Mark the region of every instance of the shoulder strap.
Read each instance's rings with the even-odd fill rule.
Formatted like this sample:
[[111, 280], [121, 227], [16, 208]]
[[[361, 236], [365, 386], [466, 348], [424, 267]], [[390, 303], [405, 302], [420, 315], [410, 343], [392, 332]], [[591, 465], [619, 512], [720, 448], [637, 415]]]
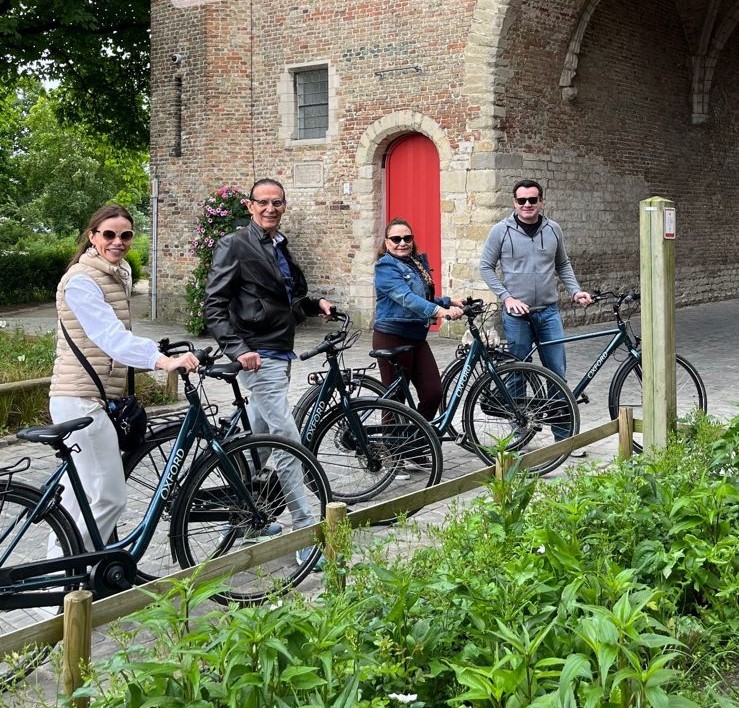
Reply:
[[[72, 351], [99, 390], [102, 398], [107, 404], [107, 397], [102, 382], [92, 366], [71, 338], [61, 318], [60, 323], [63, 334]], [[134, 395], [134, 368], [128, 367], [127, 375], [128, 385], [128, 395]]]

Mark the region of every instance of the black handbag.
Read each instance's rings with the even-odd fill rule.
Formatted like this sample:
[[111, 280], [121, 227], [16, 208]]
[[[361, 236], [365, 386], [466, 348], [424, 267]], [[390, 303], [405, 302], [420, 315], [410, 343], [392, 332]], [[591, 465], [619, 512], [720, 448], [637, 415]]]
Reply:
[[109, 400], [106, 395], [101, 380], [87, 359], [72, 340], [62, 322], [60, 322], [64, 336], [71, 349], [99, 390], [104, 404], [104, 408], [116, 430], [120, 449], [125, 452], [134, 450], [142, 444], [145, 438], [147, 429], [147, 416], [144, 408], [135, 396], [134, 368], [128, 366], [128, 389], [129, 395], [119, 400]]

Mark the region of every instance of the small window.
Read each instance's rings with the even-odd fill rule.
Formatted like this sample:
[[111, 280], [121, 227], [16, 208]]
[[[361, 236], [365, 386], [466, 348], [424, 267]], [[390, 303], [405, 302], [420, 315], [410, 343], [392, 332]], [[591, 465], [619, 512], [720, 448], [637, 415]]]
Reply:
[[306, 139], [325, 138], [327, 134], [329, 113], [328, 108], [328, 68], [319, 68], [294, 72], [294, 80], [297, 114], [297, 139]]

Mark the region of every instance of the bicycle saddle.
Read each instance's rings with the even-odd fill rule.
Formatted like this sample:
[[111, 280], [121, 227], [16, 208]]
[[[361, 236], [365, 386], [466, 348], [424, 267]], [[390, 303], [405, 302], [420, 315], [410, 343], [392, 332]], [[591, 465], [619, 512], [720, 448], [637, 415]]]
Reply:
[[19, 430], [16, 434], [17, 438], [24, 440], [52, 445], [59, 443], [71, 433], [78, 430], [85, 428], [93, 422], [93, 418], [87, 416], [48, 426], [33, 426]]
[[379, 358], [392, 359], [403, 353], [409, 352], [416, 348], [416, 345], [401, 345], [396, 347], [384, 349], [374, 349], [369, 352], [369, 356], [373, 358]]

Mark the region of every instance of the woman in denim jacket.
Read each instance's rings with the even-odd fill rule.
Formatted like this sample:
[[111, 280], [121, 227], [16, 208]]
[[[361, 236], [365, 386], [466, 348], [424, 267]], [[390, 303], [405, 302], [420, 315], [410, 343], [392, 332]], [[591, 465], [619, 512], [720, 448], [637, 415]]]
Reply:
[[[426, 338], [432, 321], [439, 316], [457, 320], [463, 316], [461, 300], [448, 297], [435, 297], [427, 256], [418, 252], [411, 228], [407, 221], [397, 218], [388, 223], [375, 266], [376, 305], [373, 338], [373, 349], [385, 349], [414, 344], [414, 349], [397, 357], [408, 379], [414, 386], [418, 395], [418, 411], [430, 421], [436, 414], [442, 396], [439, 370]], [[382, 382], [388, 386], [395, 377], [393, 366], [385, 359], [378, 359]]]

